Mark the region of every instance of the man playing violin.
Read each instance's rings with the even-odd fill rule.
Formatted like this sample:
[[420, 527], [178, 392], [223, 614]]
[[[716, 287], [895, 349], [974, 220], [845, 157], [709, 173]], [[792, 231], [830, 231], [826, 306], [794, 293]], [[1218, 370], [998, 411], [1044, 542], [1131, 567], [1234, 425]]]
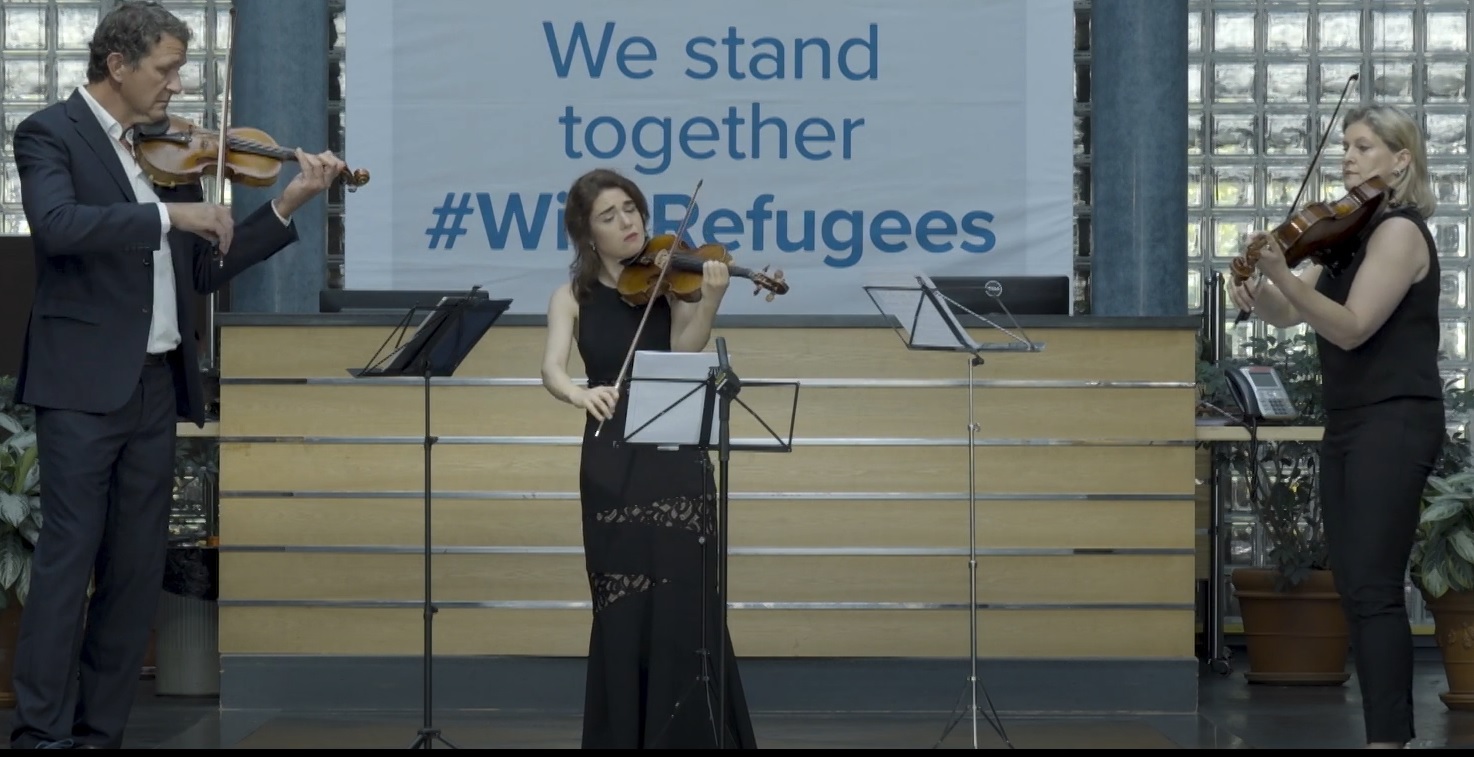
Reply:
[[1317, 334], [1327, 421], [1321, 446], [1319, 491], [1332, 571], [1350, 627], [1369, 748], [1402, 748], [1414, 737], [1412, 703], [1413, 646], [1405, 604], [1404, 581], [1426, 481], [1440, 454], [1445, 434], [1443, 393], [1438, 364], [1440, 275], [1437, 248], [1426, 222], [1437, 206], [1429, 181], [1422, 135], [1408, 115], [1390, 106], [1376, 105], [1353, 110], [1343, 120], [1343, 181], [1348, 189], [1380, 177], [1392, 193], [1383, 211], [1368, 224], [1351, 259], [1337, 272], [1314, 263], [1296, 274], [1287, 265], [1283, 250], [1271, 234], [1254, 236], [1265, 244], [1256, 264], [1262, 279], [1232, 287], [1232, 301], [1277, 328], [1305, 324]]
[[[10, 745], [15, 748], [120, 748], [162, 583], [174, 469], [176, 421], [182, 416], [204, 426], [204, 402], [192, 313], [198, 293], [216, 291], [244, 270], [274, 255], [298, 238], [292, 214], [326, 189], [345, 166], [333, 155], [297, 153], [301, 171], [277, 197], [236, 223], [227, 207], [206, 203], [199, 184], [157, 188], [131, 156], [131, 129], [165, 118], [171, 98], [182, 91], [180, 72], [191, 36], [187, 25], [155, 2], [122, 2], [101, 21], [91, 42], [86, 86], [19, 123], [13, 141], [23, 203], [36, 254], [37, 287], [22, 356], [16, 398], [36, 408], [43, 523], [37, 543], [14, 665], [15, 711]], [[78, 685], [75, 703], [67, 696], [72, 682]]]

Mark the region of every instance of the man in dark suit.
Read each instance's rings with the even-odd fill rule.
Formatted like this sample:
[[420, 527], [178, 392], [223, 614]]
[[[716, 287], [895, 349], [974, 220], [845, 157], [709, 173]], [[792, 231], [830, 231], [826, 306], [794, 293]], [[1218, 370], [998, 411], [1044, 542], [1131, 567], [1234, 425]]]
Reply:
[[170, 98], [179, 93], [190, 31], [184, 23], [156, 3], [124, 2], [102, 19], [91, 42], [87, 84], [64, 101], [42, 109], [17, 126], [13, 142], [25, 211], [35, 245], [37, 286], [18, 379], [17, 400], [36, 407], [43, 522], [35, 552], [14, 667], [17, 702], [10, 742], [14, 748], [119, 748], [130, 711], [162, 582], [173, 481], [176, 421], [182, 416], [203, 426], [204, 406], [192, 311], [196, 293], [212, 291], [297, 240], [291, 214], [329, 186], [345, 165], [330, 154], [297, 153], [300, 170], [279, 196], [236, 224], [227, 208], [205, 202], [200, 186], [155, 187], [132, 156], [133, 128], [165, 119]]

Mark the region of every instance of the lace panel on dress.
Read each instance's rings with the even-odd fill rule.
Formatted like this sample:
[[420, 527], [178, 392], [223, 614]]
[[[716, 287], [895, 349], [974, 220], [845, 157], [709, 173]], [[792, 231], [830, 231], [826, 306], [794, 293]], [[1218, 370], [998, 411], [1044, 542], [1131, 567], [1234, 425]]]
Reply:
[[591, 573], [590, 577], [593, 600], [593, 611], [597, 614], [618, 600], [637, 593], [649, 591], [657, 584], [665, 584], [668, 580], [657, 581], [647, 575], [635, 574]]
[[605, 524], [632, 523], [663, 527], [679, 528], [706, 534], [713, 534], [706, 515], [711, 512], [710, 506], [715, 500], [709, 495], [702, 497], [680, 496], [646, 505], [628, 505], [621, 508], [598, 513], [593, 517], [597, 521]]

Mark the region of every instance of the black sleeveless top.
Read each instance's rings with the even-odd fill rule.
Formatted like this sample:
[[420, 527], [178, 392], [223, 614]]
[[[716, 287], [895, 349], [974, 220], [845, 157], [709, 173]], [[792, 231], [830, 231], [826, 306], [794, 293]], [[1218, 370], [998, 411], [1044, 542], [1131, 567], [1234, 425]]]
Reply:
[[1372, 222], [1362, 235], [1359, 249], [1342, 271], [1334, 272], [1328, 267], [1322, 271], [1315, 289], [1343, 306], [1366, 254], [1366, 245], [1376, 227], [1394, 216], [1404, 216], [1417, 224], [1427, 244], [1429, 255], [1428, 271], [1422, 280], [1414, 283], [1380, 329], [1354, 350], [1343, 350], [1317, 334], [1323, 384], [1323, 406], [1328, 410], [1356, 408], [1396, 398], [1418, 398], [1441, 399], [1443, 395], [1438, 363], [1440, 337], [1439, 306], [1441, 276], [1436, 244], [1425, 221], [1414, 207], [1394, 207]]
[[640, 324], [647, 308], [628, 305], [620, 296], [616, 288], [596, 282], [588, 297], [580, 304], [576, 334], [576, 344], [591, 386], [614, 384], [628, 354], [628, 350], [637, 332], [641, 335], [637, 351], [670, 351], [673, 314], [668, 300], [661, 296], [653, 306], [648, 321], [640, 332]]

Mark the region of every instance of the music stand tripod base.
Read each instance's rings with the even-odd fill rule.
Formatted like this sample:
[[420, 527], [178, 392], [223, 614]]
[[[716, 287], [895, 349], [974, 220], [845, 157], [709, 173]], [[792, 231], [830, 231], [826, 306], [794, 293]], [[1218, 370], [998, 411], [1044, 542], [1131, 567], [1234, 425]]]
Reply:
[[430, 749], [434, 748], [433, 744], [437, 741], [442, 744], [447, 748], [454, 750], [459, 750], [458, 748], [445, 739], [438, 728], [421, 728], [415, 742], [409, 746], [409, 750]]

